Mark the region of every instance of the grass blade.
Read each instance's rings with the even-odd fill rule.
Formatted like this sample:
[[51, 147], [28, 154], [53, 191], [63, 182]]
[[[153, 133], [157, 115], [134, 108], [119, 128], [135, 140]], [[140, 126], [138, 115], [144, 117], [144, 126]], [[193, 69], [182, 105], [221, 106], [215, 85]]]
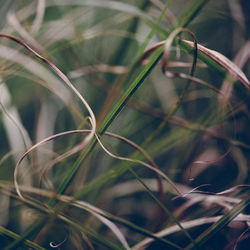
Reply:
[[[243, 200], [226, 214], [218, 221], [210, 227], [195, 240], [198, 246], [199, 245], [200, 247], [204, 244], [214, 235], [222, 229], [244, 210], [250, 203], [250, 196], [247, 197], [247, 198]], [[194, 246], [189, 245], [189, 246], [185, 248], [186, 250], [195, 249]]]
[[[7, 236], [13, 239], [19, 239], [20, 237], [19, 235], [1, 226], [0, 227], [0, 234], [6, 235]], [[24, 240], [24, 243], [23, 244], [27, 247], [37, 250], [44, 250], [46, 249], [33, 242], [29, 240]]]

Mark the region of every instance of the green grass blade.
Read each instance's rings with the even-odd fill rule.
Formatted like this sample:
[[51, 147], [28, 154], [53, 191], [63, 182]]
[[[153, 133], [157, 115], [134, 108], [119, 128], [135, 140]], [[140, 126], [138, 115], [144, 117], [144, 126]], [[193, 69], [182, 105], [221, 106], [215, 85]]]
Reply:
[[117, 103], [109, 114], [108, 114], [103, 123], [100, 127], [98, 131], [101, 134], [105, 131], [117, 116], [125, 106], [127, 103], [129, 99], [142, 84], [146, 78], [148, 76], [159, 61], [162, 55], [163, 49], [164, 48], [161, 48], [155, 53], [150, 62], [142, 71], [130, 86], [119, 101]]
[[[163, 49], [159, 49], [152, 58], [151, 61], [139, 75], [131, 85], [123, 96], [114, 107], [112, 110], [107, 116], [98, 131], [101, 134], [105, 131], [125, 106], [128, 100], [144, 81], [156, 65], [160, 59], [161, 58]], [[93, 139], [92, 141], [87, 147], [81, 155], [76, 161], [72, 167], [69, 171], [65, 178], [61, 183], [58, 188], [57, 191], [58, 194], [62, 194], [65, 191], [75, 175], [80, 166], [82, 161], [88, 154], [96, 143], [96, 139]], [[49, 206], [53, 206], [55, 202], [55, 200], [49, 202]]]
[[[196, 240], [197, 245], [201, 246], [207, 242], [211, 237], [221, 230], [229, 223], [246, 208], [250, 203], [250, 196], [247, 197], [247, 198], [242, 201], [232, 209], [226, 214], [217, 222], [215, 223], [211, 226], [203, 233], [199, 236]], [[194, 246], [189, 245], [186, 249], [186, 250], [195, 249]]]
[[[101, 135], [108, 127], [116, 117], [121, 111], [126, 104], [129, 99], [138, 88], [143, 82], [145, 79], [150, 73], [160, 59], [163, 51], [163, 48], [162, 48], [152, 57], [151, 61], [139, 75], [136, 79], [131, 85], [123, 96], [108, 115], [98, 130], [98, 131]], [[65, 179], [58, 188], [57, 192], [61, 193], [65, 190], [78, 169], [82, 161], [88, 154], [96, 143], [96, 140], [90, 143], [79, 158], [77, 160], [73, 166], [70, 170], [66, 178]], [[147, 45], [148, 42], [153, 34], [154, 33], [150, 33], [143, 46], [143, 50], [141, 50], [139, 54], [136, 58], [140, 57], [140, 53], [142, 54], [144, 49]], [[168, 7], [170, 3], [170, 1], [168, 1], [162, 13], [163, 14], [166, 10]], [[161, 15], [161, 18], [157, 21], [160, 21], [163, 15]]]
[[[119, 46], [115, 52], [114, 51], [114, 56], [111, 58], [110, 63], [112, 65], [119, 65], [125, 62], [124, 61], [125, 54], [130, 46], [130, 45], [132, 41], [130, 38], [126, 38], [126, 36], [119, 45]], [[129, 26], [128, 31], [128, 32], [133, 33], [135, 33], [137, 29], [139, 22], [139, 18], [137, 17], [133, 19]], [[146, 9], [149, 4], [149, 1], [144, 1], [142, 5], [142, 10]], [[113, 78], [109, 78], [110, 81]]]
[[196, 243], [187, 231], [187, 229], [186, 231], [175, 217], [166, 207], [153, 193], [147, 186], [143, 181], [136, 173], [131, 167], [130, 170], [139, 182], [141, 183], [152, 198], [166, 214], [178, 225], [183, 233], [184, 234], [186, 235], [188, 239], [192, 242], [193, 246], [197, 246]]

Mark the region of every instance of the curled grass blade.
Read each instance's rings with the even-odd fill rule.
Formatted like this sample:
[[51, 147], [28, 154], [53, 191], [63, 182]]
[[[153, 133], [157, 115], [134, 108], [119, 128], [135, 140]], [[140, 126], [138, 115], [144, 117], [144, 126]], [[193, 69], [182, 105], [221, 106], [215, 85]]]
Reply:
[[[209, 49], [199, 44], [197, 44], [197, 49], [212, 59], [213, 62], [218, 64], [222, 66], [226, 71], [236, 79], [242, 82], [243, 85], [248, 89], [250, 89], [250, 83], [246, 76], [238, 66], [230, 60], [220, 53], [214, 50]], [[143, 56], [141, 60], [142, 63], [153, 51], [154, 51], [160, 47], [165, 45], [166, 41], [161, 41], [146, 51]], [[185, 46], [184, 44], [188, 44], [189, 46], [194, 47], [193, 42], [185, 40], [181, 40], [180, 43]], [[201, 59], [199, 52], [198, 55], [199, 59]], [[216, 68], [219, 70], [217, 66]], [[209, 64], [208, 64], [208, 65], [212, 66]]]
[[[190, 76], [193, 77], [195, 71], [197, 60], [197, 44], [196, 39], [193, 33], [187, 29], [183, 28], [177, 28], [171, 33], [164, 43], [164, 53], [163, 57], [162, 70], [164, 74], [167, 70], [170, 52], [173, 43], [175, 38], [179, 33], [186, 32], [191, 35], [194, 41], [194, 49], [193, 54], [194, 52], [192, 67], [190, 72]], [[185, 85], [179, 97], [175, 103], [165, 117], [164, 120], [153, 133], [148, 137], [144, 143], [144, 146], [148, 145], [162, 130], [166, 125], [171, 117], [176, 113], [192, 81], [190, 77]], [[143, 56], [143, 60], [153, 52], [154, 50], [159, 48], [162, 44], [161, 45], [157, 44], [158, 45], [154, 46], [145, 52], [145, 55]]]
[[[58, 69], [55, 65], [45, 58], [35, 51], [25, 43], [21, 40], [13, 36], [1, 33], [0, 32], [0, 37], [6, 38], [11, 40], [19, 44], [30, 52], [47, 65], [67, 84], [69, 88], [73, 90], [73, 92], [77, 95], [84, 105], [88, 111], [90, 115], [90, 120], [92, 127], [91, 133], [86, 137], [84, 139], [80, 145], [81, 149], [85, 148], [86, 146], [90, 141], [93, 137], [96, 130], [96, 121], [95, 116], [92, 110], [86, 101], [79, 92], [73, 85], [66, 76], [65, 74]], [[14, 175], [15, 181], [15, 185], [18, 187], [16, 177], [17, 179], [17, 169], [16, 167]], [[17, 193], [20, 194], [20, 192]]]
[[96, 134], [96, 136], [98, 143], [107, 154], [113, 158], [118, 159], [124, 161], [128, 161], [133, 163], [142, 165], [154, 171], [162, 177], [169, 182], [173, 189], [174, 188], [181, 196], [181, 194], [176, 186], [166, 174], [165, 174], [157, 168], [154, 167], [156, 166], [153, 166], [142, 161], [136, 159], [126, 158], [128, 157], [123, 157], [116, 155], [112, 153], [108, 150], [107, 149], [102, 143], [99, 137]]
[[[228, 71], [230, 75], [231, 75], [236, 79], [240, 81], [249, 91], [250, 87], [250, 82], [242, 71], [237, 65], [220, 53], [216, 51], [209, 49], [199, 44], [198, 45], [198, 50], [210, 57], [214, 61], [220, 65], [226, 70]], [[192, 42], [184, 40], [184, 42], [192, 46]]]
[[0, 32], [0, 37], [6, 38], [11, 40], [19, 44], [30, 52], [36, 57], [50, 67], [58, 77], [62, 79], [66, 84], [78, 97], [82, 102], [88, 111], [90, 115], [91, 123], [93, 125], [92, 132], [83, 142], [83, 148], [90, 141], [94, 134], [96, 130], [96, 121], [95, 116], [92, 110], [86, 101], [83, 97], [79, 92], [69, 80], [66, 75], [51, 62], [42, 56], [26, 44], [26, 43], [19, 39], [13, 36], [7, 34], [1, 33]]
[[[167, 180], [170, 184], [176, 191], [178, 193], [181, 195], [175, 185], [167, 176], [154, 166], [152, 166], [148, 164], [141, 161], [117, 156], [111, 153], [105, 148], [101, 142], [97, 136], [97, 138], [98, 142], [106, 153], [108, 153], [110, 156], [121, 160], [130, 161], [134, 163], [138, 163], [145, 166], [150, 169], [154, 171]], [[69, 131], [54, 135], [43, 140], [35, 145], [26, 152], [20, 160], [18, 164], [16, 169], [18, 169], [19, 165], [20, 165], [22, 160], [33, 150], [42, 144], [61, 136], [62, 136], [75, 133], [91, 133], [91, 130], [77, 130], [73, 131]], [[117, 233], [117, 231], [114, 227], [114, 225], [112, 225], [105, 220], [106, 219], [98, 218], [100, 219], [111, 228], [111, 230], [115, 232], [115, 233], [126, 248], [127, 249], [129, 248], [127, 244], [125, 242], [120, 233]], [[122, 140], [136, 148], [139, 149], [137, 145], [130, 141], [120, 136], [110, 133], [107, 132], [106, 135], [112, 136]], [[18, 195], [24, 199], [24, 198], [21, 193], [16, 181], [15, 180], [15, 185]], [[148, 155], [145, 152], [145, 156], [150, 159]], [[143, 153], [145, 151], [141, 150], [139, 150]], [[167, 212], [168, 216], [171, 213]], [[154, 198], [157, 200], [155, 197]]]
[[[127, 143], [138, 150], [139, 151], [149, 160], [152, 165], [151, 165], [139, 160], [123, 157], [117, 156], [108, 151], [101, 142], [97, 135], [96, 136], [98, 142], [105, 152], [111, 156], [111, 157], [116, 158], [120, 160], [123, 160], [132, 162], [137, 163], [146, 167], [154, 171], [168, 181], [174, 190], [175, 189], [179, 195], [181, 195], [174, 183], [161, 171], [159, 170], [157, 166], [153, 161], [151, 157], [141, 148], [137, 145], [131, 141], [125, 138], [118, 135], [113, 134], [115, 133], [106, 132], [105, 134], [119, 139]], [[14, 182], [18, 195], [23, 198], [22, 194], [20, 192], [19, 186], [17, 182], [17, 178], [18, 170], [24, 158], [32, 151], [43, 144], [50, 141], [62, 136], [73, 134], [87, 133], [90, 134], [92, 130], [75, 130], [71, 131], [68, 131], [53, 135], [47, 138], [46, 138], [34, 145], [28, 150], [23, 155], [19, 160], [16, 166], [15, 171], [14, 178]], [[71, 154], [72, 150], [70, 150]]]
[[[21, 194], [17, 180], [18, 171], [23, 160], [29, 153], [41, 145], [45, 143], [61, 136], [63, 136], [75, 133], [81, 133], [88, 132], [88, 134], [91, 134], [91, 130], [75, 130], [71, 131], [68, 131], [53, 135], [47, 138], [46, 138], [34, 145], [26, 151], [23, 155], [19, 160], [16, 165], [14, 173], [14, 184], [16, 188], [17, 194], [21, 197], [23, 198], [22, 194]], [[72, 152], [72, 150], [69, 151], [71, 152], [68, 152], [67, 156], [71, 154]]]

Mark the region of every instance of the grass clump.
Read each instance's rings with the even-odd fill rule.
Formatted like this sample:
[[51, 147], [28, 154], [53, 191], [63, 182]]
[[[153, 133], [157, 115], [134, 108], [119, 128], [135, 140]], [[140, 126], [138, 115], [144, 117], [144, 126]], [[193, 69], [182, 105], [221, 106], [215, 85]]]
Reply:
[[[12, 4], [5, 3], [0, 12], [5, 13], [0, 34], [1, 81], [0, 88], [0, 130], [1, 134], [0, 147], [0, 245], [5, 249], [209, 249], [244, 249], [249, 243], [249, 153], [250, 145], [248, 129], [249, 119], [249, 67], [248, 17], [243, 10], [249, 6], [246, 2], [205, 0], [151, 1], [47, 1], [18, 1]], [[226, 32], [230, 23], [230, 34]], [[237, 8], [238, 15], [233, 14]]]

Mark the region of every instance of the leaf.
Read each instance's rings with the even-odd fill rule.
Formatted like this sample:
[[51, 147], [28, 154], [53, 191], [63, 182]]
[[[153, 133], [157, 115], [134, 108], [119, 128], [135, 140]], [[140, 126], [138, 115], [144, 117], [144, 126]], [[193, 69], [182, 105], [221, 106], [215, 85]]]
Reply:
[[[214, 50], [209, 49], [199, 44], [198, 45], [198, 50], [205, 54], [220, 65], [232, 76], [238, 80], [248, 89], [250, 89], [250, 83], [246, 76], [238, 66], [226, 57], [220, 53]], [[184, 42], [193, 47], [193, 42], [185, 40], [183, 40]]]

